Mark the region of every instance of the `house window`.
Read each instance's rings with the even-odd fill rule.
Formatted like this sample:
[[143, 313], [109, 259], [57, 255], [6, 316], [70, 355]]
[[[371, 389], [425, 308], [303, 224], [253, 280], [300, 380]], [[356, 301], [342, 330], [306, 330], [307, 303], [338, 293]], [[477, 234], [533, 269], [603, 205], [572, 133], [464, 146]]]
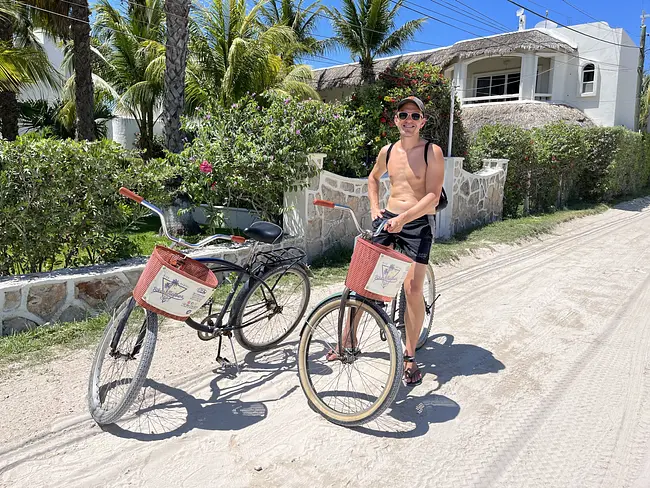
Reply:
[[520, 72], [515, 73], [497, 74], [477, 77], [476, 82], [476, 97], [503, 96], [514, 95], [514, 97], [503, 98], [508, 100], [518, 98], [520, 81]]
[[582, 85], [581, 92], [583, 95], [588, 94], [593, 94], [595, 91], [595, 65], [590, 63], [584, 66], [582, 72]]

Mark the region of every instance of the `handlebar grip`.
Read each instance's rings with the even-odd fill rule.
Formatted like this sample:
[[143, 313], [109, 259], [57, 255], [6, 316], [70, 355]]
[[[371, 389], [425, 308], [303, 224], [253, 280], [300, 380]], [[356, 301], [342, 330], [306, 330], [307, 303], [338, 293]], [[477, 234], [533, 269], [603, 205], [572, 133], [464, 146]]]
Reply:
[[236, 243], [241, 244], [245, 243], [246, 239], [246, 238], [241, 236], [237, 236], [233, 235], [231, 238], [231, 241]]
[[138, 203], [140, 203], [145, 199], [134, 192], [124, 187], [121, 187], [119, 191], [120, 194], [137, 202]]
[[315, 199], [313, 202], [313, 204], [317, 206], [321, 206], [331, 208], [335, 208], [335, 203], [330, 201], [325, 200]]

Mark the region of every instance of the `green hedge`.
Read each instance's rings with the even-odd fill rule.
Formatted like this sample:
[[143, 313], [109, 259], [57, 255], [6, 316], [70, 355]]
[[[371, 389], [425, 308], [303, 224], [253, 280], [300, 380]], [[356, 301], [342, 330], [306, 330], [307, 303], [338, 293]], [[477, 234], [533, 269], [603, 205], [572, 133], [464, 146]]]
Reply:
[[606, 201], [626, 195], [635, 195], [650, 184], [650, 137], [620, 127], [612, 128], [597, 127], [585, 128], [560, 122], [529, 131], [515, 127], [502, 125], [484, 126], [475, 137], [470, 150], [471, 167], [478, 166], [482, 158], [506, 158], [510, 160], [504, 198], [504, 216], [515, 217], [520, 216], [527, 200], [529, 212], [543, 212], [566, 206], [569, 202], [589, 202]]
[[164, 168], [157, 168], [155, 161], [146, 165], [131, 152], [121, 148], [118, 144], [106, 141], [91, 143], [68, 140], [43, 139], [28, 135], [14, 142], [0, 141], [0, 257], [0, 275], [47, 271], [61, 265], [66, 267], [112, 261], [132, 255], [133, 248], [123, 232], [133, 221], [135, 208], [116, 192], [121, 185], [129, 186], [149, 196], [161, 193], [162, 187], [161, 178], [164, 174]]
[[283, 210], [283, 196], [285, 191], [294, 190], [305, 184], [318, 170], [307, 162], [309, 153], [327, 153], [323, 168], [341, 174], [354, 173], [356, 152], [361, 140], [361, 128], [354, 117], [343, 105], [327, 104], [317, 101], [299, 101], [272, 96], [244, 98], [228, 109], [216, 107], [211, 111], [199, 110], [194, 118], [185, 120], [185, 129], [193, 134], [193, 140], [179, 156], [173, 158], [182, 180], [180, 191], [190, 196], [194, 204], [206, 204], [244, 207], [256, 210], [266, 219], [276, 218]]

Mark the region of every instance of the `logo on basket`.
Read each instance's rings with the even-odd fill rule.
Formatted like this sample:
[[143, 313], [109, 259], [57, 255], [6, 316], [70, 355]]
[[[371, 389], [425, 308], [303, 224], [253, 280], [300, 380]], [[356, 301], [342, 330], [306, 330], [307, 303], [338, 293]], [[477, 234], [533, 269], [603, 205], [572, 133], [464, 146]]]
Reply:
[[401, 269], [396, 266], [392, 264], [383, 264], [381, 270], [381, 274], [376, 275], [374, 279], [381, 281], [383, 288], [390, 284], [397, 283], [401, 272]]
[[163, 303], [172, 300], [183, 300], [183, 294], [187, 289], [187, 287], [180, 284], [178, 280], [176, 279], [171, 280], [163, 276], [162, 279], [163, 283], [162, 288], [154, 287], [152, 291], [155, 293], [161, 293], [161, 300]]

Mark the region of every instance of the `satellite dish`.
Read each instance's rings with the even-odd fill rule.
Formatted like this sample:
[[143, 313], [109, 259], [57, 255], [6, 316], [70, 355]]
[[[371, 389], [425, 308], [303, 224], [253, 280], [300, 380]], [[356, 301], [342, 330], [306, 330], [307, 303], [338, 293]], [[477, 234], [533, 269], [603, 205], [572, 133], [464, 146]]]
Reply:
[[525, 10], [522, 8], [521, 8], [517, 10], [516, 15], [519, 17], [524, 14]]

